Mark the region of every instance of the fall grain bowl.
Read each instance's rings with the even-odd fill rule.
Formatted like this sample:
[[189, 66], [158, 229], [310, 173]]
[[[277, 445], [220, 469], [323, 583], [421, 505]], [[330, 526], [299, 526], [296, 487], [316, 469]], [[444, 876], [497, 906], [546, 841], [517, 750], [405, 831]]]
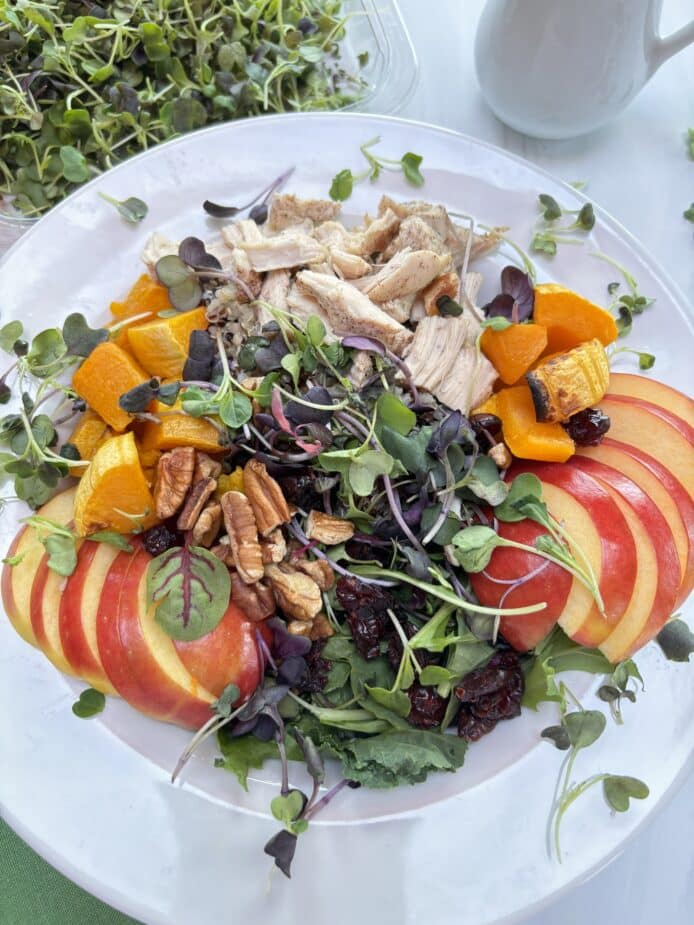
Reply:
[[[598, 782], [616, 812], [649, 793], [638, 779], [602, 773], [575, 785], [570, 777], [576, 755], [604, 732], [605, 714], [584, 708], [559, 675], [571, 669], [607, 676], [598, 693], [619, 723], [622, 700], [634, 700], [641, 677], [631, 656], [656, 636], [669, 658], [687, 660], [693, 640], [685, 625], [671, 618], [694, 584], [693, 404], [685, 395], [650, 378], [609, 371], [622, 318], [557, 284], [542, 284], [516, 265], [503, 268], [496, 297], [480, 308], [476, 260], [500, 247], [504, 231], [457, 223], [442, 205], [384, 197], [357, 228], [342, 224], [338, 199], [346, 197], [344, 170], [331, 200], [303, 199], [280, 190], [285, 176], [245, 208], [204, 204], [221, 222], [216, 238], [172, 241], [155, 232], [143, 245], [144, 272], [120, 301], [111, 303], [112, 323], [94, 330], [78, 312], [29, 340], [17, 320], [0, 328], [0, 345], [10, 358], [0, 397], [16, 405], [1, 421], [2, 467], [18, 498], [34, 508], [3, 560], [2, 601], [15, 630], [61, 670], [89, 684], [72, 709], [79, 717], [96, 715], [110, 694], [157, 719], [196, 731], [172, 773], [176, 778], [202, 740], [217, 734], [222, 766], [246, 786], [249, 770], [279, 758], [283, 777], [270, 811], [284, 827], [264, 847], [288, 876], [298, 837], [344, 786], [382, 788], [422, 782], [430, 773], [459, 769], [469, 745], [543, 700], [559, 703], [560, 721], [542, 734], [567, 756], [549, 819], [558, 855], [560, 819], [579, 794]], [[289, 785], [293, 761], [304, 762], [313, 783], [309, 794]], [[326, 757], [342, 769], [336, 785], [324, 788]], [[416, 155], [400, 162], [411, 183], [420, 184]]]

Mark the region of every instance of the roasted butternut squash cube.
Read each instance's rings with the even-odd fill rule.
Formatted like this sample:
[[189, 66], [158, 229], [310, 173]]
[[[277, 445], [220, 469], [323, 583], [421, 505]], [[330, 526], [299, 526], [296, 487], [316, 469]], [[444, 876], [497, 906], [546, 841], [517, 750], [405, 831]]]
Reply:
[[545, 350], [547, 343], [547, 329], [541, 325], [533, 323], [513, 324], [502, 330], [496, 331], [490, 328], [484, 330], [480, 343], [481, 349], [497, 371], [503, 382], [508, 385], [515, 384]]
[[119, 406], [119, 397], [132, 388], [151, 379], [150, 375], [124, 350], [115, 343], [108, 341], [97, 346], [77, 370], [73, 376], [72, 385], [77, 394], [116, 432], [123, 432], [131, 422], [131, 416]]
[[559, 423], [537, 423], [535, 409], [530, 389], [526, 384], [502, 389], [496, 396], [496, 414], [501, 418], [504, 440], [513, 455], [520, 458], [553, 462], [565, 462], [574, 452], [574, 443], [566, 431]]
[[605, 347], [617, 339], [618, 332], [615, 320], [608, 311], [561, 285], [549, 283], [535, 285], [534, 296], [533, 321], [547, 328], [547, 340], [546, 353], [553, 353], [570, 349], [584, 342], [597, 338]]
[[112, 302], [110, 308], [112, 315], [119, 321], [147, 312], [153, 314], [171, 308], [167, 289], [148, 274], [142, 274], [138, 279], [122, 302]]
[[154, 502], [138, 456], [134, 435], [130, 432], [109, 438], [97, 451], [78, 485], [75, 497], [74, 521], [77, 534], [84, 537], [96, 531], [107, 530], [125, 534], [152, 526], [157, 520], [154, 510]]
[[89, 409], [83, 413], [69, 436], [68, 442], [74, 445], [78, 451], [82, 460], [91, 460], [99, 447], [108, 439], [113, 436], [113, 432], [106, 423], [95, 411]]
[[609, 383], [609, 365], [604, 347], [598, 339], [593, 339], [547, 361], [526, 374], [534, 404], [537, 420], [541, 422], [565, 422], [573, 415], [596, 404], [603, 398]]
[[212, 454], [223, 453], [224, 449], [219, 442], [219, 432], [212, 424], [201, 418], [195, 418], [182, 412], [180, 400], [170, 407], [160, 402], [154, 402], [151, 411], [155, 416], [161, 412], [160, 424], [148, 421], [138, 428], [139, 443], [141, 451], [160, 450], [168, 450], [180, 446], [192, 446], [199, 450]]
[[223, 474], [218, 477], [217, 482], [217, 488], [215, 494], [218, 500], [229, 491], [236, 491], [244, 493], [244, 475], [242, 466], [237, 466], [234, 471], [228, 474]]
[[145, 370], [154, 376], [176, 379], [182, 377], [184, 367], [188, 354], [190, 335], [194, 330], [206, 330], [208, 326], [205, 308], [199, 308], [181, 314], [140, 324], [127, 330], [130, 351]]

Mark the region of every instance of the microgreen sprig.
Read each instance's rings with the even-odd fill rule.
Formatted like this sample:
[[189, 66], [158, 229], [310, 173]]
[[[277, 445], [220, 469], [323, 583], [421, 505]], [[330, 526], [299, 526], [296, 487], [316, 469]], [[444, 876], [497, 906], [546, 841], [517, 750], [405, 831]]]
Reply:
[[[589, 232], [594, 227], [595, 221], [594, 209], [591, 203], [585, 203], [579, 210], [570, 210], [561, 206], [554, 197], [548, 194], [539, 194], [538, 199], [540, 214], [530, 246], [532, 251], [545, 254], [551, 256], [555, 256], [559, 244], [583, 244], [583, 239], [571, 235], [578, 231]], [[565, 216], [577, 216], [574, 220], [562, 225], [555, 224]]]
[[339, 171], [333, 179], [330, 187], [329, 194], [334, 201], [344, 201], [350, 198], [355, 183], [360, 183], [368, 177], [373, 183], [377, 180], [382, 170], [401, 171], [409, 184], [418, 187], [423, 185], [424, 179], [420, 171], [420, 166], [423, 160], [422, 156], [411, 152], [406, 153], [398, 160], [375, 155], [371, 149], [381, 141], [380, 136], [376, 136], [360, 146], [360, 151], [368, 163], [368, 168], [362, 172], [354, 174], [349, 168]]

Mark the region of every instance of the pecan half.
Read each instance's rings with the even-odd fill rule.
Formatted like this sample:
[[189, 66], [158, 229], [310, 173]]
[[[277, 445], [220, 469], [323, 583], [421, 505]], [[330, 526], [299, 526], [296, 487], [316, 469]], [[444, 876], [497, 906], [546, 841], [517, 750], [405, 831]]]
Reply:
[[310, 510], [306, 524], [306, 536], [325, 545], [337, 545], [352, 538], [355, 531], [354, 525], [350, 521], [335, 517], [317, 510]]
[[236, 572], [231, 571], [232, 600], [245, 614], [253, 622], [259, 622], [274, 615], [276, 611], [276, 601], [271, 588], [262, 581], [258, 581], [250, 585], [245, 583]]
[[312, 631], [312, 623], [308, 621], [293, 620], [288, 622], [287, 627], [288, 632], [294, 635], [304, 636], [309, 638]]
[[239, 574], [244, 582], [251, 584], [263, 578], [264, 570], [256, 523], [251, 505], [245, 494], [237, 491], [229, 491], [222, 496], [221, 501], [224, 522], [233, 554], [234, 562]]
[[269, 475], [265, 466], [262, 462], [252, 459], [244, 466], [244, 491], [252, 507], [259, 533], [264, 537], [271, 533], [275, 528], [290, 521], [291, 517], [287, 502], [278, 483]]
[[285, 564], [281, 566], [272, 564], [265, 566], [265, 574], [269, 581], [277, 602], [286, 615], [298, 620], [310, 621], [320, 612], [323, 603], [321, 591], [318, 585], [313, 579], [301, 572], [297, 571]]
[[192, 536], [193, 544], [207, 548], [213, 544], [220, 531], [223, 521], [221, 504], [214, 502], [207, 505], [201, 512], [195, 524], [192, 529]]
[[335, 582], [335, 573], [326, 560], [322, 559], [310, 560], [303, 558], [292, 559], [292, 566], [311, 577], [318, 585], [321, 591], [327, 591], [331, 589]]
[[280, 528], [276, 528], [265, 538], [260, 540], [264, 564], [280, 563], [284, 560], [287, 554], [287, 544], [284, 536]]
[[195, 463], [195, 451], [193, 447], [177, 447], [161, 456], [157, 466], [157, 471], [153, 494], [154, 498], [155, 512], [158, 518], [163, 520], [169, 518], [180, 508], [184, 501], [192, 483]]
[[211, 547], [210, 552], [223, 562], [230, 567], [234, 567], [235, 564], [233, 554], [228, 536], [223, 536], [218, 543]]
[[512, 464], [512, 456], [508, 448], [505, 443], [499, 442], [489, 449], [487, 454], [495, 463], [500, 469], [506, 469]]
[[190, 530], [195, 526], [202, 511], [210, 497], [214, 494], [217, 486], [216, 480], [212, 478], [205, 478], [194, 484], [191, 488], [186, 499], [177, 521], [177, 526], [180, 531], [185, 531]]
[[195, 455], [195, 459], [194, 482], [198, 482], [204, 478], [212, 478], [217, 479], [222, 471], [222, 467], [221, 463], [211, 457], [207, 454], [198, 450]]
[[321, 612], [314, 619], [311, 627], [310, 636], [310, 640], [315, 640], [329, 637], [334, 635], [334, 630], [325, 614]]

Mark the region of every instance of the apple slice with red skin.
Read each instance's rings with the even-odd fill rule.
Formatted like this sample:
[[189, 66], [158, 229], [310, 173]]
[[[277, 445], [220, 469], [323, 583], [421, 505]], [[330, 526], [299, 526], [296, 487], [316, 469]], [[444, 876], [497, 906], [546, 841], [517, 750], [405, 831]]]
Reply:
[[218, 697], [229, 683], [233, 683], [240, 689], [240, 699], [244, 700], [252, 694], [262, 679], [263, 666], [255, 631], [262, 635], [266, 644], [271, 645], [272, 633], [264, 623], [252, 623], [238, 606], [231, 602], [220, 622], [213, 631], [198, 639], [190, 641], [174, 640], [174, 645], [184, 666], [207, 689]]
[[689, 441], [690, 445], [694, 445], [694, 428], [686, 420], [658, 404], [642, 399], [635, 399], [630, 397], [617, 394], [607, 393], [603, 398], [617, 402], [637, 402], [652, 414], [668, 423], [677, 430]]
[[[231, 604], [215, 629], [201, 639], [188, 643], [175, 643], [155, 620], [156, 608], [146, 606], [146, 571], [151, 558], [141, 547], [133, 554], [119, 553], [110, 569], [102, 592], [97, 623], [97, 639], [102, 663], [116, 690], [135, 708], [156, 718], [190, 728], [198, 728], [211, 717], [210, 703], [232, 682], [239, 688], [241, 701], [249, 697], [261, 681], [263, 668], [252, 623], [245, 618], [239, 608]], [[234, 645], [234, 650], [225, 651], [225, 647]]]
[[659, 406], [680, 418], [690, 426], [694, 428], [694, 402], [685, 394], [661, 382], [640, 375], [611, 372], [608, 391], [610, 395], [627, 397], [645, 401]]
[[594, 646], [608, 636], [628, 607], [637, 574], [637, 555], [634, 539], [624, 515], [604, 487], [589, 475], [570, 465], [553, 463], [532, 463], [518, 460], [509, 471], [509, 479], [523, 472], [532, 472], [543, 483], [543, 497], [551, 514], [562, 526], [570, 537], [575, 557], [580, 564], [582, 554], [586, 556], [593, 569], [604, 604], [604, 613], [600, 612], [589, 590], [574, 578], [563, 612], [557, 620], [569, 637], [582, 644]]
[[59, 624], [59, 610], [66, 578], [48, 567], [48, 555], [46, 552], [39, 563], [31, 589], [30, 600], [30, 613], [32, 629], [38, 646], [52, 663], [62, 672], [75, 676], [76, 672], [68, 660], [63, 649]]
[[635, 482], [614, 468], [592, 459], [578, 455], [570, 463], [594, 477], [606, 488], [620, 508], [628, 522], [636, 543], [638, 563], [638, 573], [630, 603], [621, 620], [606, 639], [600, 641], [600, 649], [613, 662], [621, 661], [652, 640], [672, 614], [680, 587], [680, 566], [672, 533], [659, 508]]
[[637, 399], [606, 396], [597, 406], [610, 416], [611, 425], [608, 434], [611, 439], [630, 445], [648, 454], [667, 469], [680, 482], [691, 498], [694, 497], [694, 451], [689, 434], [690, 428], [680, 419], [671, 414], [667, 421], [663, 416], [664, 412], [656, 413], [652, 410], [655, 406]]
[[577, 448], [576, 455], [596, 460], [617, 470], [635, 482], [651, 499], [663, 514], [672, 533], [680, 564], [680, 588], [675, 605], [675, 609], [686, 599], [694, 586], [694, 504], [682, 486], [666, 469], [650, 456], [607, 437], [598, 446]]
[[[493, 607], [521, 607], [546, 601], [546, 609], [535, 613], [501, 618], [499, 629], [506, 641], [517, 651], [529, 651], [544, 639], [555, 625], [565, 606], [574, 577], [565, 569], [532, 552], [499, 546], [494, 552], [488, 565], [482, 572], [470, 574], [471, 587], [482, 605]], [[498, 535], [505, 539], [531, 546], [537, 537], [546, 533], [545, 528], [528, 519], [515, 523], [499, 522]]]
[[109, 681], [100, 660], [96, 636], [96, 622], [101, 592], [107, 572], [118, 554], [118, 549], [104, 543], [84, 541], [78, 551], [76, 569], [67, 580], [61, 597], [58, 617], [60, 637], [64, 654], [73, 671], [93, 687], [105, 693], [116, 694], [115, 689]]
[[[145, 586], [147, 567], [151, 558], [141, 547], [133, 553], [120, 552], [109, 571], [101, 596], [97, 621], [97, 639], [101, 661], [111, 682], [121, 696], [136, 709], [154, 718], [197, 729], [211, 717], [210, 704], [215, 698], [191, 677], [178, 658], [171, 640], [153, 620], [152, 640], [145, 637], [142, 623], [147, 614]], [[118, 586], [114, 596], [113, 585]]]
[[[38, 567], [45, 554], [45, 548], [40, 541], [41, 532], [34, 527], [28, 525], [21, 528], [15, 537], [7, 552], [6, 557], [21, 556], [21, 560], [16, 565], [4, 564], [0, 583], [3, 606], [13, 627], [24, 640], [35, 646], [37, 642], [31, 622], [30, 603], [32, 588]], [[60, 524], [64, 525], [70, 522], [73, 514], [75, 489], [70, 489], [58, 494], [44, 505], [37, 513], [41, 516]]]

